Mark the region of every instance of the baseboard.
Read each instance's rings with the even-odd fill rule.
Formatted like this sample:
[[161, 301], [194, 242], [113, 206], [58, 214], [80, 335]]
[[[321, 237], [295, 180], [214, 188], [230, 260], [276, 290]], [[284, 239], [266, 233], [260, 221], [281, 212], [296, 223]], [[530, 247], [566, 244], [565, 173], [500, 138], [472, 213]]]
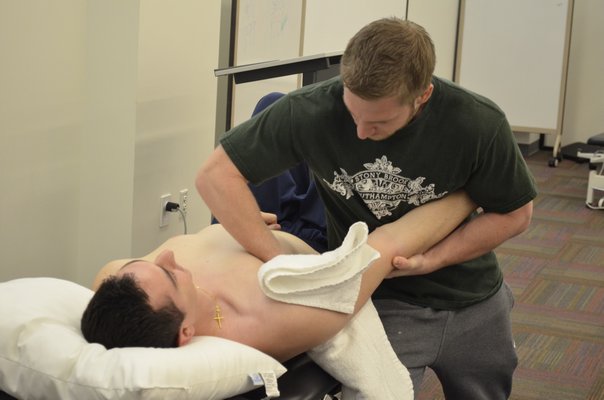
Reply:
[[528, 143], [529, 144], [522, 143], [518, 143], [518, 146], [520, 150], [522, 155], [525, 157], [532, 155], [536, 153], [540, 150], [539, 141], [534, 141], [536, 142]]

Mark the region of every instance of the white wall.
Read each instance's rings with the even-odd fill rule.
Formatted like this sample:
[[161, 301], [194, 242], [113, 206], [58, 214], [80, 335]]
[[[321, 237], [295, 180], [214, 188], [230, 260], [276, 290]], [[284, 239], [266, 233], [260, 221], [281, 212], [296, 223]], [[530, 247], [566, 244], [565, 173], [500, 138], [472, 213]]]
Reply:
[[72, 276], [78, 251], [78, 230], [80, 178], [79, 171], [85, 108], [85, 94], [86, 4], [77, 0], [56, 2], [6, 1], [0, 2], [0, 99], [0, 250], [2, 261], [0, 268], [0, 281], [15, 277], [48, 275]]
[[196, 170], [213, 148], [216, 82], [213, 72], [218, 58], [219, 5], [191, 0], [156, 1], [150, 0], [57, 0], [51, 1], [0, 1], [0, 151], [0, 253], [2, 257], [0, 281], [27, 276], [55, 276], [88, 285], [98, 268], [109, 259], [139, 255], [153, 248], [169, 235], [182, 232], [183, 226], [176, 213], [167, 228], [159, 229], [159, 196], [167, 191], [174, 193], [183, 188], [189, 188], [189, 229], [195, 231], [209, 222], [209, 211], [202, 204], [192, 184]]
[[79, 134], [80, 144], [78, 225], [76, 246], [78, 255], [75, 262], [70, 263], [70, 274], [64, 277], [85, 284], [92, 282], [97, 270], [114, 254], [130, 255], [131, 245], [134, 161], [134, 131], [136, 124], [136, 112], [135, 108], [136, 90], [139, 7], [136, 1], [96, 1], [87, 1], [86, 28], [84, 33], [85, 45], [80, 56], [84, 59], [86, 73], [83, 80], [85, 107], [83, 128]]
[[169, 237], [183, 232], [183, 225], [179, 214], [170, 214], [170, 225], [158, 230], [160, 195], [170, 192], [174, 201], [179, 201], [178, 192], [182, 189], [189, 189], [187, 221], [189, 232], [196, 231], [210, 222], [210, 213], [203, 203], [194, 186], [195, 175], [202, 161], [209, 156], [214, 147], [217, 81], [213, 73], [218, 64], [220, 2], [204, 2], [196, 0], [146, 0], [141, 1], [138, 56], [138, 71], [136, 107], [136, 137], [132, 247], [132, 254], [145, 254]]

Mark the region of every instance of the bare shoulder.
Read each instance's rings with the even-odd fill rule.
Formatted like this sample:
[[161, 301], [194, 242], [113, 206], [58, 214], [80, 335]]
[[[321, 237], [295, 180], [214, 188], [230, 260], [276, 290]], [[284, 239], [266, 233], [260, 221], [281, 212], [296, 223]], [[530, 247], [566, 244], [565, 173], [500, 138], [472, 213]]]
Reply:
[[[173, 250], [180, 263], [189, 266], [197, 264], [199, 259], [206, 258], [208, 254], [212, 254], [216, 257], [220, 256], [227, 257], [250, 257], [236, 240], [219, 224], [214, 224], [206, 227], [194, 234], [182, 235], [172, 237], [145, 256], [135, 258], [153, 261], [162, 250]], [[272, 231], [289, 254], [311, 254], [315, 251], [302, 240], [288, 233], [280, 231]], [[126, 263], [134, 258], [120, 259], [109, 262], [100, 269], [93, 283], [93, 290], [97, 289], [105, 278], [115, 274]]]
[[301, 239], [293, 235], [286, 232], [280, 231], [272, 231], [277, 238], [281, 244], [283, 248], [288, 249], [287, 253], [292, 254], [313, 254], [317, 252], [314, 249]]
[[[241, 247], [231, 235], [226, 230], [221, 224], [214, 224], [203, 229], [196, 235], [206, 244], [211, 244], [222, 247], [226, 246]], [[289, 254], [311, 254], [316, 252], [308, 244], [299, 238], [289, 233], [282, 231], [274, 230], [272, 232]]]

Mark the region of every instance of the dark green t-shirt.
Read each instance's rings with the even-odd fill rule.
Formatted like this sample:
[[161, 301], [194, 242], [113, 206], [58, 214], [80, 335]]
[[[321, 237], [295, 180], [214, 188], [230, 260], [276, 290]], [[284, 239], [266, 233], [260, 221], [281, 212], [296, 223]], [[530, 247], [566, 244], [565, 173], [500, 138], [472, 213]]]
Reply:
[[[357, 221], [365, 221], [371, 229], [397, 219], [413, 208], [462, 188], [486, 212], [508, 213], [531, 201], [537, 195], [533, 180], [527, 169], [504, 114], [495, 104], [450, 82], [434, 77], [434, 93], [418, 117], [387, 139], [381, 141], [361, 140], [357, 137], [355, 124], [342, 100], [343, 85], [337, 77], [315, 85], [304, 87], [283, 97], [266, 110], [226, 133], [220, 141], [226, 152], [247, 179], [257, 184], [303, 161], [308, 164], [326, 209], [329, 245], [333, 249], [341, 243], [350, 225]], [[438, 309], [458, 309], [478, 302], [494, 294], [501, 285], [503, 278], [494, 253], [490, 252], [481, 257], [425, 275], [385, 280], [374, 294], [374, 298], [393, 298]]]

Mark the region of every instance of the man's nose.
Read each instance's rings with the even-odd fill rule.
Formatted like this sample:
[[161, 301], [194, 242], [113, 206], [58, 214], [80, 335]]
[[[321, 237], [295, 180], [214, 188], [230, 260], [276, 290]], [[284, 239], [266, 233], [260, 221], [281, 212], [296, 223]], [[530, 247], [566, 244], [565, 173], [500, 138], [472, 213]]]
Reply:
[[357, 134], [358, 138], [362, 140], [372, 136], [375, 130], [375, 127], [369, 124], [366, 124], [361, 123], [357, 124]]
[[173, 251], [169, 250], [164, 250], [157, 256], [156, 261], [156, 263], [163, 266], [168, 267], [172, 267], [172, 269], [174, 264], [175, 264], [175, 260]]

